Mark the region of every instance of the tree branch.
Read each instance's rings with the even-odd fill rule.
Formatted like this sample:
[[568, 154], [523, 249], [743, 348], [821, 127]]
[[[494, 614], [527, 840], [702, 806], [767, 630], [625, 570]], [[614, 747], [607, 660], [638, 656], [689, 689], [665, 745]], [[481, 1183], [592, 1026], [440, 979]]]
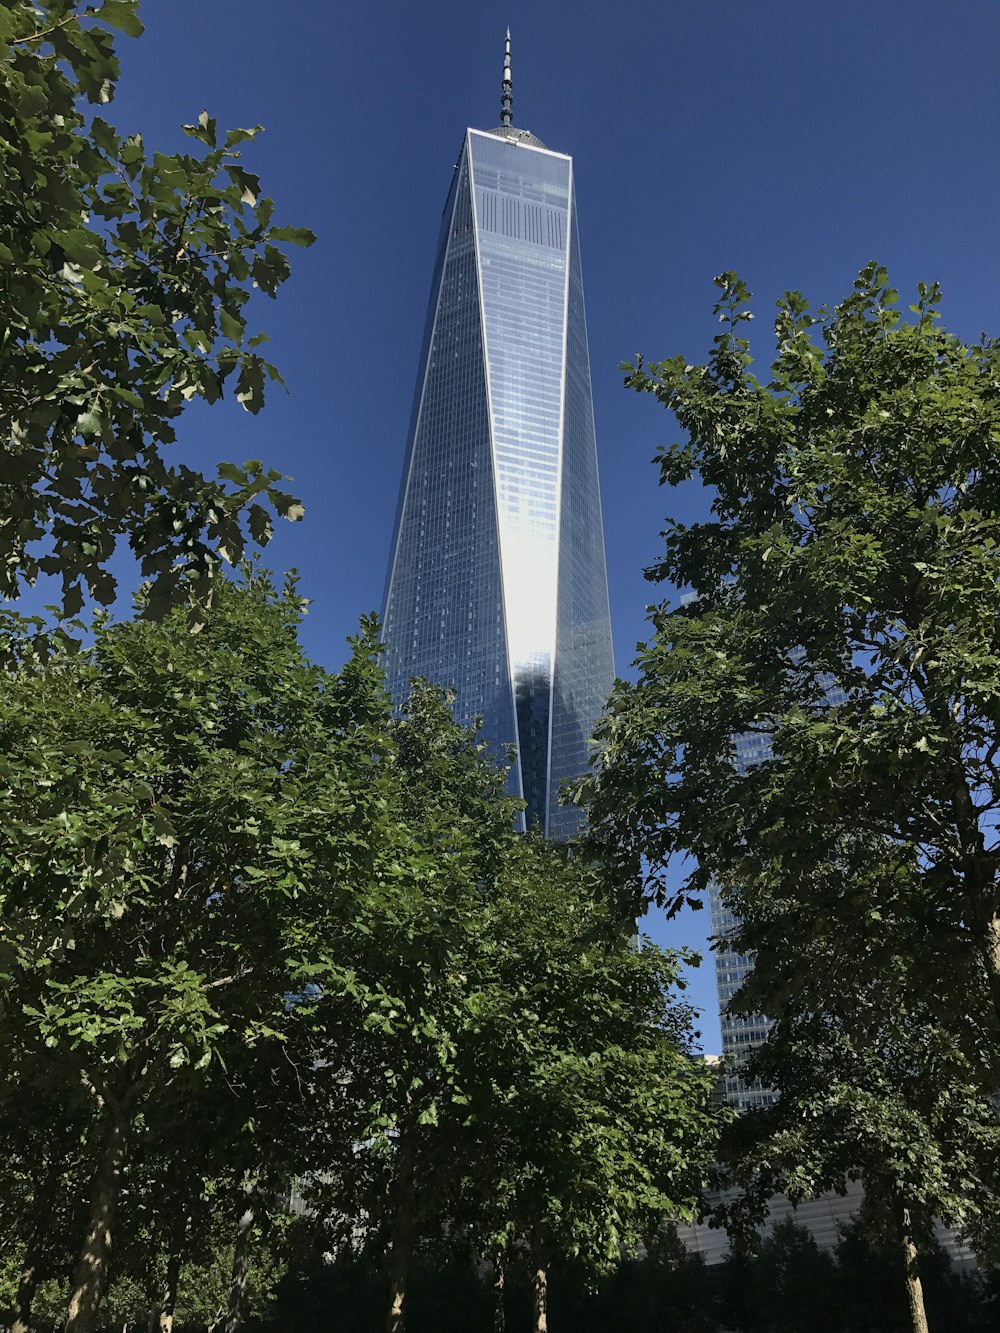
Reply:
[[78, 21], [90, 17], [96, 17], [98, 13], [97, 9], [89, 8], [80, 13], [72, 13], [62, 20], [48, 28], [23, 37], [14, 39], [9, 45], [19, 45], [41, 40], [74, 21]]

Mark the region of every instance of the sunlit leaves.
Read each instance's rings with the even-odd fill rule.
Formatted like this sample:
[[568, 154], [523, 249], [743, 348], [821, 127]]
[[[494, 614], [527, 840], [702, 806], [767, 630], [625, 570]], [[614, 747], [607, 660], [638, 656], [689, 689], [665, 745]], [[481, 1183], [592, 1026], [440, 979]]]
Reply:
[[[207, 111], [185, 129], [201, 148], [199, 154], [149, 152], [140, 134], [124, 135], [86, 104], [110, 101], [118, 74], [115, 37], [142, 33], [135, 0], [107, 0], [75, 13], [64, 6], [20, 3], [4, 8], [4, 47], [0, 53], [0, 132], [9, 145], [0, 200], [0, 257], [8, 266], [0, 309], [6, 334], [0, 356], [5, 393], [0, 408], [4, 468], [0, 488], [0, 592], [12, 597], [44, 572], [61, 576], [66, 614], [99, 585], [105, 598], [115, 590], [105, 565], [118, 539], [128, 541], [153, 587], [147, 610], [156, 615], [174, 599], [209, 596], [223, 551], [232, 560], [267, 527], [256, 517], [252, 526], [224, 484], [165, 463], [160, 449], [175, 438], [174, 420], [195, 397], [213, 403], [229, 392], [248, 412], [259, 413], [279, 372], [256, 351], [266, 338], [248, 327], [245, 306], [256, 287], [272, 297], [291, 271], [280, 244], [309, 245], [313, 235], [305, 229], [272, 226], [273, 205], [240, 158], [239, 146], [252, 139], [260, 127], [230, 131], [220, 146], [216, 123]], [[230, 515], [227, 531], [214, 529], [206, 516], [223, 511]], [[95, 547], [82, 533], [96, 523], [106, 539]], [[270, 503], [268, 486], [256, 493], [258, 505]]]
[[[940, 327], [937, 284], [921, 285], [906, 319], [885, 267], [869, 264], [842, 303], [815, 312], [797, 291], [780, 298], [774, 325], [777, 349], [767, 381], [754, 374], [745, 328], [750, 294], [735, 274], [721, 274], [716, 312], [724, 327], [702, 367], [681, 357], [626, 366], [627, 385], [650, 394], [674, 414], [683, 438], [662, 448], [656, 463], [668, 486], [696, 478], [706, 487], [711, 512], [703, 523], [666, 522], [664, 550], [647, 575], [692, 595], [653, 607], [650, 639], [639, 647], [639, 681], [618, 684], [601, 731], [601, 769], [589, 783], [591, 845], [618, 877], [674, 909], [713, 884], [739, 921], [732, 947], [757, 959], [736, 1005], [779, 1021], [757, 1067], [784, 1095], [747, 1159], [747, 1179], [764, 1179], [780, 1159], [795, 1188], [820, 1188], [859, 1165], [929, 1215], [935, 1209], [959, 1221], [992, 1190], [991, 1102], [1000, 1078], [996, 1027], [1000, 1010], [1000, 707], [1000, 496], [995, 444], [1000, 426], [1000, 343], [986, 337], [972, 347]], [[762, 742], [752, 763], [737, 753], [736, 738]]]

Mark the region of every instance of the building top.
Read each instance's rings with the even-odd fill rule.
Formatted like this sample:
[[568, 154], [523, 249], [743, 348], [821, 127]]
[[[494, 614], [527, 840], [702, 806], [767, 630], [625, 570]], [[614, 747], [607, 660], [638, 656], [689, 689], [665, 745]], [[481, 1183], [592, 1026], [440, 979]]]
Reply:
[[548, 150], [546, 145], [536, 136], [529, 131], [511, 126], [502, 126], [484, 130], [478, 132], [501, 138], [507, 141]]
[[509, 26], [506, 33], [501, 92], [501, 103], [500, 126], [481, 132], [515, 143], [544, 149], [548, 147], [536, 136], [526, 130], [513, 128], [512, 101], [511, 43]]

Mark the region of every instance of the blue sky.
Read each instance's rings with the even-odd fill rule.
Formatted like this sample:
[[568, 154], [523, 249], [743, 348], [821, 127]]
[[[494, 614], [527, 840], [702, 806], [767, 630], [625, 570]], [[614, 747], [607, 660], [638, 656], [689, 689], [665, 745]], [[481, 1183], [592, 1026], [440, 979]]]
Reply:
[[[816, 303], [839, 299], [870, 258], [886, 264], [905, 301], [918, 280], [942, 282], [946, 325], [968, 338], [997, 329], [1000, 192], [1000, 5], [991, 0], [665, 0], [644, 7], [548, 0], [497, 4], [345, 0], [158, 0], [146, 0], [144, 38], [122, 42], [123, 79], [111, 118], [161, 151], [187, 143], [178, 128], [206, 108], [225, 126], [263, 124], [268, 132], [244, 153], [285, 222], [310, 226], [319, 238], [311, 251], [294, 253], [294, 275], [274, 305], [261, 297], [254, 313], [290, 386], [255, 420], [231, 403], [193, 410], [182, 422], [176, 456], [210, 470], [220, 461], [259, 457], [291, 474], [308, 510], [302, 524], [281, 526], [266, 558], [273, 568], [298, 567], [312, 605], [304, 636], [312, 656], [337, 667], [359, 615], [380, 603], [439, 218], [464, 129], [497, 124], [504, 27], [513, 30], [514, 122], [575, 159], [617, 668], [626, 675], [653, 589], [641, 569], [657, 555], [663, 518], [692, 514], [699, 497], [659, 490], [649, 459], [673, 433], [670, 420], [651, 400], [624, 393], [617, 366], [627, 356], [703, 358], [713, 334], [711, 278], [724, 269], [738, 269], [755, 294], [761, 355], [767, 356], [768, 313], [781, 290], [799, 288]], [[719, 1049], [711, 965], [691, 983], [708, 1049]], [[651, 927], [663, 942], [703, 944], [706, 912]]]

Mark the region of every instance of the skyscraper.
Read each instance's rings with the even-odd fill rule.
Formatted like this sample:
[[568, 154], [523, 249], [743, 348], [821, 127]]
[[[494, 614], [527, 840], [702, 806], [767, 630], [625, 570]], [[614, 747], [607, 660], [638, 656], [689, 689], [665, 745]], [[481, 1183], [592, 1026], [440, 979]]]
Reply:
[[[753, 957], [727, 950], [717, 950], [714, 954], [723, 1054], [725, 1061], [725, 1096], [728, 1104], [740, 1111], [773, 1104], [776, 1094], [758, 1081], [751, 1081], [744, 1077], [742, 1067], [752, 1052], [766, 1040], [770, 1027], [769, 1021], [761, 1014], [739, 1015], [728, 1013], [729, 1003], [746, 979], [753, 965]], [[709, 907], [712, 938], [723, 941], [733, 934], [739, 922], [723, 901], [718, 883], [711, 881], [709, 887]], [[770, 737], [749, 733], [735, 737], [736, 760], [740, 770], [744, 771], [768, 759], [771, 753]]]
[[499, 128], [466, 132], [445, 206], [419, 368], [383, 610], [388, 683], [394, 697], [402, 700], [414, 675], [456, 688], [456, 714], [464, 720], [482, 717], [484, 735], [497, 749], [516, 748], [510, 786], [527, 803], [527, 820], [553, 837], [569, 837], [579, 823], [578, 811], [558, 805], [559, 783], [586, 771], [590, 736], [613, 683], [613, 662], [590, 375], [572, 161], [513, 124], [508, 31]]

